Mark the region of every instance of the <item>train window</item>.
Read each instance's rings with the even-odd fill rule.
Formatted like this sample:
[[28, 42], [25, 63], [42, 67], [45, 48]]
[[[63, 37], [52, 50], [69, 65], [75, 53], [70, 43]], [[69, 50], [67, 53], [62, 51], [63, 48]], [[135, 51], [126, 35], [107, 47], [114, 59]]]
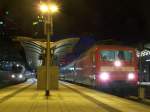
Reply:
[[14, 64], [12, 67], [12, 71], [15, 73], [20, 73], [21, 72], [23, 68], [20, 66], [14, 66]]
[[132, 52], [130, 51], [123, 51], [124, 59], [126, 61], [131, 61], [132, 59]]
[[101, 52], [100, 50], [101, 60], [104, 61], [110, 61], [111, 62], [117, 60], [127, 61], [131, 61], [132, 59], [132, 52], [123, 50], [102, 50]]
[[0, 70], [3, 71], [11, 71], [12, 69], [12, 65], [9, 63], [4, 63], [0, 65]]

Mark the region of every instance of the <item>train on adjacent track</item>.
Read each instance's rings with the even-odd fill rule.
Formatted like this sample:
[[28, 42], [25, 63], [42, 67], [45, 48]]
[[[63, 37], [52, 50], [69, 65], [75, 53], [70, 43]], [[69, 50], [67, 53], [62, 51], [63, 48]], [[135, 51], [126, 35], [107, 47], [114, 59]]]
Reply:
[[26, 81], [27, 79], [26, 75], [24, 74], [25, 72], [25, 67], [23, 65], [19, 64], [13, 64], [6, 62], [8, 63], [5, 63], [1, 64], [0, 69], [0, 82], [7, 83], [17, 83]]
[[125, 46], [117, 45], [95, 45], [84, 53], [78, 58], [69, 64], [61, 68], [60, 79], [63, 80], [70, 81], [90, 86], [98, 88], [115, 88], [115, 89], [128, 87], [135, 87], [137, 86], [138, 78], [138, 65], [137, 61], [136, 50], [133, 48]]

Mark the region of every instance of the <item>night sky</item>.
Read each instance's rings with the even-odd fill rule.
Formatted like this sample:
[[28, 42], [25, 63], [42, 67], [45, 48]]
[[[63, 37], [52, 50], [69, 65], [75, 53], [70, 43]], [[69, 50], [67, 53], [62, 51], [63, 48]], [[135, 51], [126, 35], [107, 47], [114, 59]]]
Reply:
[[[140, 40], [147, 41], [149, 36], [150, 36], [150, 8], [149, 6], [150, 2], [149, 2], [145, 0], [56, 0], [59, 1], [60, 8], [60, 12], [54, 17], [54, 33], [58, 35], [71, 35], [88, 36], [92, 36], [97, 40], [99, 40], [103, 38], [109, 38], [111, 37], [124, 40]], [[8, 11], [9, 13], [7, 16], [13, 20], [17, 25], [17, 27], [22, 29], [23, 33], [23, 35], [29, 35], [32, 33], [33, 25], [32, 27], [32, 22], [36, 20], [38, 15], [40, 15], [40, 13], [38, 9], [38, 6], [39, 0], [0, 0], [0, 12], [3, 12]]]

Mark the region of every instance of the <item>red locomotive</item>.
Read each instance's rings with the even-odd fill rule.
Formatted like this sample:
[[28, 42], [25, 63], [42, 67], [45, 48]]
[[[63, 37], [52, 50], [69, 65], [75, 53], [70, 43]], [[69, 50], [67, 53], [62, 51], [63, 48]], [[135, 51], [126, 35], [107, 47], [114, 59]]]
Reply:
[[138, 77], [138, 68], [137, 61], [136, 50], [133, 48], [123, 46], [115, 45], [96, 45], [83, 54], [77, 59], [68, 65], [62, 68], [61, 69], [61, 78], [63, 77], [64, 81], [65, 80], [71, 81], [79, 83], [96, 87], [103, 87], [107, 88], [118, 87], [133, 87], [137, 85]]

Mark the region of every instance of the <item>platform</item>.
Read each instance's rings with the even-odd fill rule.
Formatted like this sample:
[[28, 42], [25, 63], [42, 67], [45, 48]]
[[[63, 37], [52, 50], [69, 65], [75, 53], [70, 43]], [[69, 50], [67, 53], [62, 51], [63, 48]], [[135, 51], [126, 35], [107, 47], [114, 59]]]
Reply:
[[87, 88], [72, 84], [68, 83], [62, 82], [59, 83], [59, 90], [51, 91], [50, 94], [51, 94], [48, 99], [44, 96], [44, 91], [40, 91], [36, 89], [36, 82], [34, 81], [28, 81], [28, 82], [5, 88], [4, 89], [0, 89], [0, 112], [150, 112], [150, 106], [139, 103], [125, 99], [116, 96], [110, 95], [97, 91]]

